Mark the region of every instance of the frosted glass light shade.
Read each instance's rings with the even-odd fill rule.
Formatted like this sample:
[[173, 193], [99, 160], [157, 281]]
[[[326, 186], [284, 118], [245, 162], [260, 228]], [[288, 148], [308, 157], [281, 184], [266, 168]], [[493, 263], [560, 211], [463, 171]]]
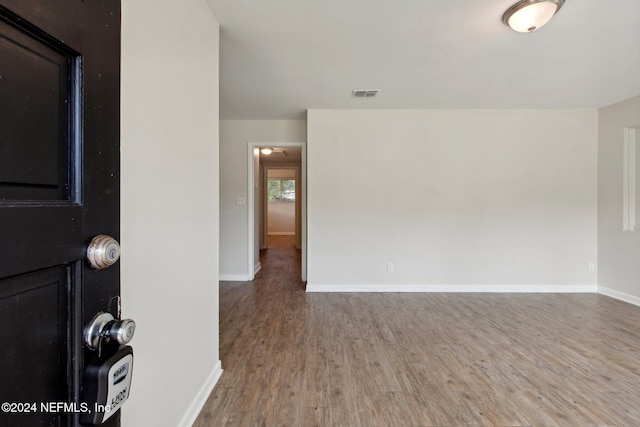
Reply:
[[520, 32], [532, 32], [546, 24], [551, 19], [564, 3], [564, 0], [524, 0], [515, 4], [504, 13], [503, 18], [503, 22], [508, 25], [514, 30]]

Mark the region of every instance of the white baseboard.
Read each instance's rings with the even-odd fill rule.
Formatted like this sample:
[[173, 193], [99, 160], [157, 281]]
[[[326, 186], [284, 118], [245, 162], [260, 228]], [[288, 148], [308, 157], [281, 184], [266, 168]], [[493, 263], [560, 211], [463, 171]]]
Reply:
[[[240, 281], [244, 282], [247, 281], [252, 281], [254, 277], [250, 277], [246, 274], [219, 274], [219, 281]], [[260, 271], [262, 267], [260, 261], [254, 265], [254, 276]]]
[[268, 235], [285, 236], [295, 236], [295, 232], [268, 232]]
[[640, 297], [639, 297], [621, 292], [608, 288], [602, 287], [598, 287], [598, 293], [620, 300], [640, 307]]
[[219, 360], [214, 367], [214, 368], [200, 389], [178, 425], [180, 427], [192, 427], [192, 426], [207, 400], [222, 374], [221, 361]]
[[251, 279], [245, 274], [220, 274], [219, 276], [219, 280], [222, 281], [250, 281]]
[[538, 293], [595, 293], [599, 290], [596, 285], [489, 285], [468, 284], [444, 285], [440, 284], [424, 285], [417, 284], [399, 285], [382, 284], [376, 285], [334, 285], [312, 284], [308, 283], [306, 287], [306, 292], [415, 292], [432, 293], [436, 292], [445, 293], [449, 292], [454, 293]]

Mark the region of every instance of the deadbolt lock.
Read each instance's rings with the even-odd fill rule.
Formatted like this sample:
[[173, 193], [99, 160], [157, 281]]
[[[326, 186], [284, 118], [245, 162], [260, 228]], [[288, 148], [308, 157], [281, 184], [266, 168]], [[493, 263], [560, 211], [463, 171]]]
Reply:
[[109, 267], [117, 262], [120, 256], [120, 246], [117, 240], [110, 236], [106, 235], [99, 235], [94, 237], [87, 248], [87, 260], [91, 266], [93, 268], [97, 270], [104, 269]]

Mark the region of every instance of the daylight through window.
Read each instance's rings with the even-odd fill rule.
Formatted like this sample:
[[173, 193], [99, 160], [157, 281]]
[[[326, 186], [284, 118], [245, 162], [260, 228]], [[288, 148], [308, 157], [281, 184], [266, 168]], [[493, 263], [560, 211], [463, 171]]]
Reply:
[[291, 202], [295, 201], [295, 179], [268, 179], [268, 201], [271, 202], [278, 201], [287, 202]]

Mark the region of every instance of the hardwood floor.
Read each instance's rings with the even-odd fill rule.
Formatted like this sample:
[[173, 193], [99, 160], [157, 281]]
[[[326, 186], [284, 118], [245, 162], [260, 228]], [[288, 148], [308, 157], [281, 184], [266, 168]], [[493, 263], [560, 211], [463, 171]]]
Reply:
[[[269, 235], [267, 244], [268, 248], [273, 249], [285, 249], [289, 248], [290, 249], [295, 247], [295, 236], [289, 235]], [[299, 258], [297, 262], [299, 263]]]
[[220, 350], [224, 373], [197, 420], [194, 427], [234, 426], [640, 426], [640, 308], [597, 294], [306, 294], [299, 278], [299, 258], [296, 250], [287, 245], [267, 250], [262, 259], [263, 269], [252, 283], [222, 282], [220, 286]]

